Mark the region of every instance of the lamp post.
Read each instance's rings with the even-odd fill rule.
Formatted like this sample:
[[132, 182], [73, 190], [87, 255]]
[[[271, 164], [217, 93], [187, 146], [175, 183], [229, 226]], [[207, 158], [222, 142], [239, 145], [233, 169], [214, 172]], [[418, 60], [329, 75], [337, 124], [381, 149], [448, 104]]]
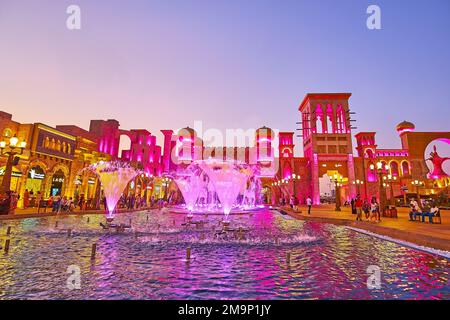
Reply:
[[296, 192], [296, 181], [299, 180], [300, 180], [300, 176], [295, 174], [294, 172], [291, 176], [287, 178], [288, 180], [293, 182], [293, 193], [295, 197], [297, 193]]
[[423, 181], [417, 180], [415, 180], [411, 182], [412, 185], [416, 187], [416, 191], [418, 203], [420, 208], [422, 208], [422, 205], [420, 195], [420, 188], [424, 186], [425, 185]]
[[[377, 170], [379, 187], [380, 201], [380, 212], [384, 212], [386, 205], [386, 193], [384, 185], [383, 187], [383, 163], [379, 160], [376, 164], [376, 168]], [[373, 171], [375, 167], [372, 163], [370, 166], [371, 171], [372, 169]], [[387, 164], [384, 167], [386, 171], [390, 168]]]
[[7, 143], [5, 140], [0, 141], [0, 149], [1, 155], [5, 155], [8, 156], [5, 168], [4, 176], [2, 182], [1, 188], [1, 192], [4, 193], [10, 191], [11, 179], [12, 176], [14, 159], [16, 155], [23, 154], [23, 150], [24, 150], [27, 144], [25, 140], [19, 143], [19, 140], [15, 134], [13, 138], [12, 136]]
[[162, 184], [164, 188], [164, 200], [168, 200], [167, 194], [168, 188], [169, 184], [170, 186], [171, 179], [167, 177], [165, 177], [164, 179], [163, 177], [163, 180]]
[[340, 189], [342, 185], [341, 183], [342, 181], [342, 176], [338, 175], [339, 174], [334, 174], [332, 180], [334, 182], [335, 186], [335, 211], [341, 211], [341, 189]]
[[360, 196], [360, 186], [364, 184], [364, 181], [358, 179], [355, 181], [353, 181], [353, 185], [354, 183], [357, 187], [357, 192]]

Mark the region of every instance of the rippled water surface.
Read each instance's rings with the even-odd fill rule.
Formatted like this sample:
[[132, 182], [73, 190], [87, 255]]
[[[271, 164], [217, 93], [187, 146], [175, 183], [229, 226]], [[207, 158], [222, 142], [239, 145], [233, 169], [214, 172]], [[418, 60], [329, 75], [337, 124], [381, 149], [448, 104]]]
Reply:
[[[215, 236], [221, 216], [194, 216], [194, 221], [204, 220], [204, 226], [183, 226], [185, 215], [155, 211], [117, 215], [115, 222], [132, 223], [132, 230], [121, 234], [102, 230], [98, 225], [106, 219], [100, 215], [57, 217], [4, 222], [0, 224], [1, 246], [5, 244], [7, 226], [12, 226], [11, 242], [9, 254], [0, 253], [0, 298], [7, 299], [300, 299], [450, 299], [448, 260], [330, 224], [298, 221], [275, 212], [265, 210], [249, 215], [232, 216], [231, 228], [242, 228], [241, 238], [232, 232]], [[366, 269], [370, 264], [381, 268], [381, 289], [368, 290]], [[70, 290], [66, 284], [71, 274], [66, 271], [73, 264], [81, 269], [81, 289]], [[98, 245], [96, 259], [91, 261], [91, 247], [94, 242]], [[191, 247], [191, 261], [186, 263], [186, 247]], [[73, 230], [69, 238], [67, 229]], [[286, 261], [289, 252], [290, 264]]]

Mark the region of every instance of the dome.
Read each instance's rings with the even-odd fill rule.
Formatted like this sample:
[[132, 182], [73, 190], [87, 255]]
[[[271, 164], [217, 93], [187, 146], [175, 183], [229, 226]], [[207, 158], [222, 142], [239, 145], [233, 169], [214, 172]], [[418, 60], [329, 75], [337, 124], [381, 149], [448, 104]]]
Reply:
[[272, 129], [265, 126], [262, 127], [256, 130], [257, 141], [260, 138], [266, 138], [270, 140], [271, 141], [274, 139], [275, 135], [274, 131]]
[[183, 128], [178, 131], [178, 136], [186, 138], [190, 137], [188, 138], [194, 139], [195, 136], [196, 138], [196, 133], [194, 129], [193, 129], [188, 126], [188, 127]]
[[397, 131], [400, 133], [406, 132], [409, 131], [413, 131], [415, 129], [415, 125], [413, 123], [406, 121], [404, 121], [400, 123], [396, 126]]

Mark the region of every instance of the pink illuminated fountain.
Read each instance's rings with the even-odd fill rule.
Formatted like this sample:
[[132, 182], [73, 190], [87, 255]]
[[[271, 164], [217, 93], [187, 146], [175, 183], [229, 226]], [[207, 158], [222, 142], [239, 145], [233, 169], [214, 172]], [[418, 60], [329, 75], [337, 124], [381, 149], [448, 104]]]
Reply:
[[140, 173], [140, 171], [132, 167], [128, 163], [120, 162], [121, 161], [106, 162], [100, 161], [89, 168], [98, 175], [104, 190], [104, 195], [106, 199], [106, 203], [108, 210], [108, 218], [112, 219], [114, 210], [115, 210], [117, 203], [128, 183]]
[[[235, 161], [224, 161], [213, 159], [207, 160], [200, 160], [192, 162], [187, 168], [180, 172], [175, 180], [183, 196], [185, 202], [186, 208], [189, 212], [188, 217], [192, 217], [192, 212], [220, 212], [225, 215], [224, 222], [228, 222], [228, 217], [233, 208], [246, 209], [255, 207], [257, 195], [255, 185], [255, 181], [259, 180], [255, 175], [255, 169], [251, 166], [239, 163]], [[252, 199], [249, 201], [244, 201], [243, 199]], [[250, 187], [246, 187], [249, 182]]]
[[228, 221], [229, 214], [235, 203], [240, 191], [244, 189], [247, 182], [252, 173], [252, 171], [237, 164], [232, 161], [205, 160], [207, 161], [201, 161], [200, 166], [210, 178], [220, 201], [225, 218], [224, 220]]
[[182, 176], [175, 179], [174, 180], [176, 183], [182, 194], [186, 204], [186, 208], [192, 213], [195, 205], [198, 198], [201, 186], [201, 182], [199, 177], [195, 175], [185, 175], [187, 176]]

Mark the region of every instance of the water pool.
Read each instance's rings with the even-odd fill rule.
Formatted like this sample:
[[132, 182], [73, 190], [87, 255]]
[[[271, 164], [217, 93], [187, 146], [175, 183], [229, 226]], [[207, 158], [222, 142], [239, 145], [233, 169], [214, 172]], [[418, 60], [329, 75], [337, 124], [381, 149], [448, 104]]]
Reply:
[[[127, 223], [131, 220], [133, 230], [118, 234], [100, 229], [99, 223], [105, 221], [104, 215], [65, 216], [2, 222], [0, 232], [3, 247], [7, 226], [13, 227], [9, 254], [0, 253], [0, 299], [450, 299], [448, 259], [426, 253], [330, 224], [299, 221], [268, 210], [231, 217], [231, 228], [243, 228], [238, 237], [230, 232], [217, 236], [221, 215], [195, 216], [194, 221], [203, 221], [204, 225], [183, 227], [186, 215], [154, 210], [149, 212], [119, 214], [114, 221]], [[381, 271], [381, 289], [368, 290], [366, 269], [371, 265], [377, 265]], [[80, 269], [81, 288], [70, 290], [67, 285], [69, 266], [76, 266]], [[90, 261], [92, 243], [98, 244], [95, 261]], [[191, 259], [188, 264], [185, 259], [187, 246], [191, 248]], [[72, 229], [70, 238], [66, 229]], [[289, 252], [290, 264], [286, 261]]]

